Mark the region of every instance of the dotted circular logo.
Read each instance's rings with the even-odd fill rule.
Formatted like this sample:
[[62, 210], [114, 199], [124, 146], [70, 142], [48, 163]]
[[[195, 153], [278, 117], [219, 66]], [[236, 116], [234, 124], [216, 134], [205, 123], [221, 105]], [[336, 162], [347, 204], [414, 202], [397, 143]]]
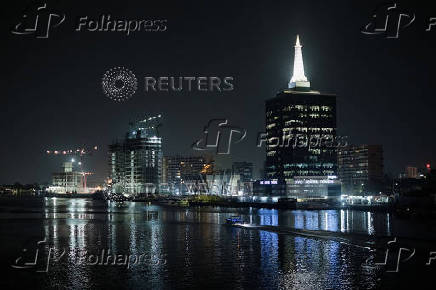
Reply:
[[115, 67], [105, 72], [105, 73], [102, 79], [102, 86], [104, 94], [111, 99], [115, 101], [122, 102], [127, 100], [136, 92], [137, 88], [137, 79], [133, 72], [123, 67]]

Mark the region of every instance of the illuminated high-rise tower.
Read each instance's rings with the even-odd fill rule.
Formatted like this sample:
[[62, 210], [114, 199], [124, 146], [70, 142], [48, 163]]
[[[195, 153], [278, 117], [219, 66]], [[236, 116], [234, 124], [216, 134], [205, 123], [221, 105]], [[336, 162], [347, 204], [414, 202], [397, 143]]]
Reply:
[[297, 36], [293, 69], [293, 74], [287, 88], [278, 92], [275, 98], [266, 100], [266, 127], [267, 141], [265, 170], [266, 178], [273, 180], [292, 182], [296, 178], [324, 177], [336, 175], [337, 169], [337, 157], [335, 144], [336, 138], [336, 95], [322, 94], [317, 91], [311, 90], [310, 83], [305, 75], [300, 38]]

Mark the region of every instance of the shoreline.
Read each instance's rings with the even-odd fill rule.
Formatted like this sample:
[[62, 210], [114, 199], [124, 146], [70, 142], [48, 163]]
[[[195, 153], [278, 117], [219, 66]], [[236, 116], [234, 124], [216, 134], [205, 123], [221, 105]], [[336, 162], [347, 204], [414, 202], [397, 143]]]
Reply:
[[[213, 201], [198, 201], [151, 197], [147, 198], [140, 198], [129, 200], [111, 201], [114, 202], [122, 202], [126, 201], [137, 202], [143, 202], [161, 206], [189, 208], [204, 207], [243, 208], [250, 208], [284, 210], [307, 210], [311, 211], [324, 210], [353, 210], [369, 212], [384, 213], [392, 213], [404, 218], [432, 218], [436, 219], [436, 209], [432, 208], [409, 208], [399, 207], [394, 204], [380, 205], [351, 205], [329, 204], [316, 202], [294, 203], [272, 203], [250, 202], [242, 202], [225, 200]], [[51, 194], [42, 196], [24, 195], [0, 195], [0, 200], [28, 200], [32, 199], [37, 200], [42, 200], [45, 198], [82, 198], [105, 201], [105, 199], [94, 194]]]

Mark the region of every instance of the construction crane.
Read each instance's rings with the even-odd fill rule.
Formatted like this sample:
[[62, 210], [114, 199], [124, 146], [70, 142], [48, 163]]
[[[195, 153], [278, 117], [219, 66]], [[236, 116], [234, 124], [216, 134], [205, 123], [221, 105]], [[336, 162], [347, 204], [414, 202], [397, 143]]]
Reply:
[[90, 149], [82, 148], [73, 149], [61, 150], [46, 150], [46, 154], [51, 155], [72, 155], [77, 156], [92, 155], [93, 152], [98, 150], [98, 146], [96, 145]]
[[90, 175], [94, 173], [88, 172], [82, 172], [84, 171], [80, 172], [82, 176], [81, 177], [81, 181], [82, 187], [85, 193], [86, 191], [87, 193], [87, 175]]

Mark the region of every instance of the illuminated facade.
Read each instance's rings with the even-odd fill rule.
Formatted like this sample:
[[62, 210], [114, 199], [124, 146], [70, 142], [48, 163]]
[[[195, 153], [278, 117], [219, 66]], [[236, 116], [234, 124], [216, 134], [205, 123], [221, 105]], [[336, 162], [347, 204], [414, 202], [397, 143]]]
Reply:
[[213, 174], [206, 175], [206, 180], [209, 194], [217, 195], [230, 196], [234, 196], [243, 195], [246, 190], [244, 183], [243, 183], [239, 174], [233, 174], [233, 171], [229, 169], [223, 169], [221, 170], [214, 170]]
[[[205, 182], [205, 175], [209, 172], [206, 172], [206, 168], [213, 167], [213, 160], [206, 160], [206, 158], [201, 156], [185, 156], [178, 155], [174, 156], [168, 156], [164, 157], [164, 172], [163, 174], [167, 177], [164, 181], [168, 186], [170, 193], [183, 194], [187, 192], [191, 183], [197, 184]], [[189, 186], [182, 186], [186, 183]]]
[[336, 132], [336, 95], [322, 94], [320, 92], [311, 90], [310, 85], [305, 75], [300, 42], [298, 37], [295, 49], [294, 72], [287, 89], [281, 91], [273, 98], [266, 101], [266, 153], [265, 174], [267, 179], [291, 182], [294, 177], [333, 176], [337, 175]]
[[82, 191], [81, 189], [82, 187], [81, 182], [82, 178], [82, 174], [73, 170], [73, 162], [64, 162], [62, 168], [63, 166], [63, 172], [53, 173], [53, 177], [52, 186], [48, 187], [48, 192], [59, 193], [77, 193]]
[[142, 194], [155, 193], [159, 187], [162, 177], [162, 140], [157, 131], [161, 115], [149, 118], [131, 124], [131, 128], [123, 142], [117, 142], [109, 146], [109, 151], [110, 157], [109, 161], [110, 171], [110, 177], [112, 180], [112, 192], [132, 196]]
[[349, 145], [344, 147], [340, 147], [338, 151], [338, 173], [342, 183], [342, 193], [349, 195], [371, 195], [378, 194], [383, 188], [383, 149], [381, 145]]
[[303, 177], [295, 176], [291, 181], [287, 182], [287, 196], [299, 199], [303, 199], [324, 198], [326, 197], [331, 198], [339, 198], [341, 194], [341, 182], [337, 178], [337, 176], [309, 176]]
[[77, 167], [74, 166], [74, 159], [70, 162], [64, 162], [62, 168], [62, 172], [53, 173], [52, 178], [52, 185], [47, 188], [47, 191], [51, 193], [64, 194], [89, 193], [93, 193], [98, 188], [87, 187], [87, 176], [93, 173], [89, 172], [77, 171]]
[[407, 166], [405, 171], [406, 173], [406, 178], [418, 178], [419, 174], [418, 176], [418, 171], [417, 167]]
[[253, 184], [253, 194], [254, 196], [270, 198], [271, 197], [285, 197], [287, 196], [286, 187], [286, 182], [282, 181], [274, 180], [256, 180]]

